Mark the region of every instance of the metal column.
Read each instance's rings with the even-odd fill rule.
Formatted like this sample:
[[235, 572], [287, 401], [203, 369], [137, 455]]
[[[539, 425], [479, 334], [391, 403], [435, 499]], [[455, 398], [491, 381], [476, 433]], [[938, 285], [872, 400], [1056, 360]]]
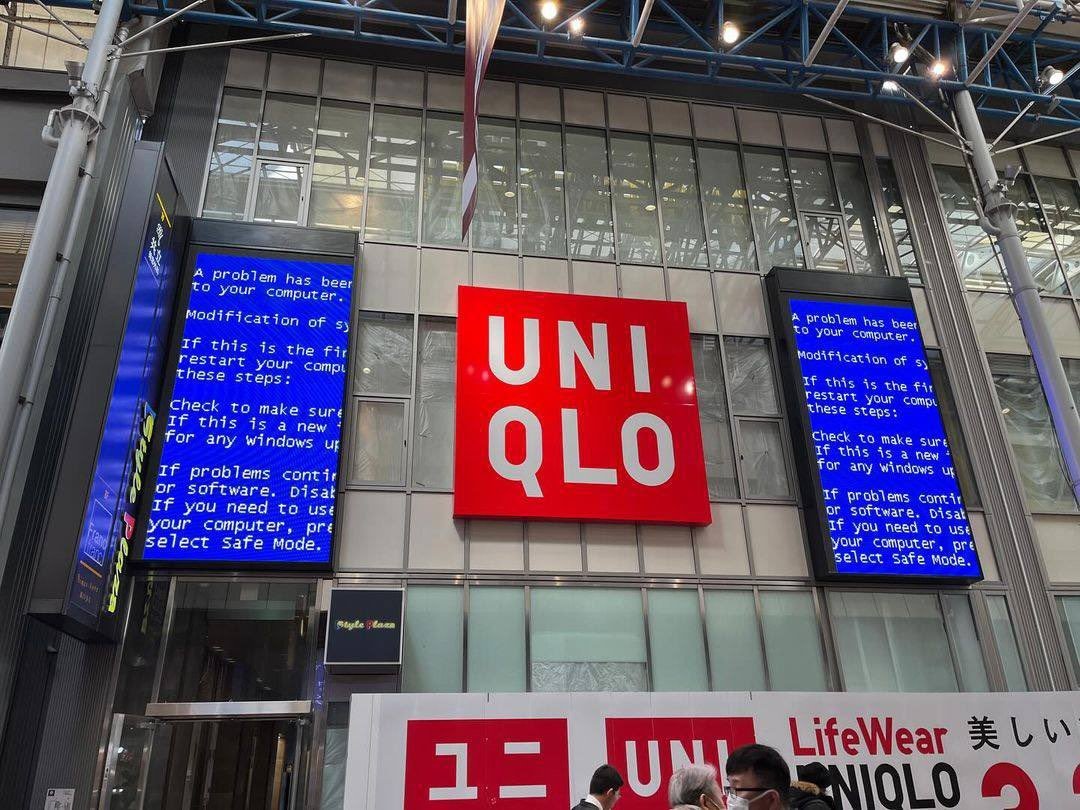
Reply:
[[1011, 295], [1035, 363], [1062, 451], [1071, 489], [1080, 504], [1080, 418], [1064, 369], [1042, 310], [1038, 288], [1031, 273], [1018, 231], [1015, 218], [1016, 205], [1007, 199], [1006, 187], [999, 178], [969, 91], [960, 89], [953, 96], [954, 107], [961, 129], [971, 148], [971, 157], [983, 202], [987, 222], [983, 225], [999, 245], [1011, 291]]

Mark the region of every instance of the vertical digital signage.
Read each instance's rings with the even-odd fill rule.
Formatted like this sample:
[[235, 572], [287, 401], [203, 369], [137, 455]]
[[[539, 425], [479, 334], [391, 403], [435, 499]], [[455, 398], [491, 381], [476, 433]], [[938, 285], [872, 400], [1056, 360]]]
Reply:
[[774, 269], [767, 278], [772, 315], [780, 343], [785, 394], [792, 419], [802, 496], [811, 514], [807, 521], [812, 553], [820, 575], [848, 578], [975, 581], [983, 575], [953, 463], [908, 283], [905, 279]]
[[147, 562], [244, 568], [253, 566], [326, 567], [331, 563], [335, 497], [341, 438], [353, 269], [350, 263], [231, 250], [195, 250], [182, 329], [176, 345], [173, 379], [164, 419], [163, 441], [141, 557]]

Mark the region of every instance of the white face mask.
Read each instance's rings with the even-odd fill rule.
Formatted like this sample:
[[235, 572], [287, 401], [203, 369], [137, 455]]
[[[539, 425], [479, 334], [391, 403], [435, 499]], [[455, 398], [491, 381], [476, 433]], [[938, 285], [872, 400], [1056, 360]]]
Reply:
[[748, 799], [744, 797], [736, 796], [731, 796], [727, 798], [727, 810], [747, 810], [751, 807], [752, 803], [763, 797], [769, 791], [765, 791], [752, 799]]

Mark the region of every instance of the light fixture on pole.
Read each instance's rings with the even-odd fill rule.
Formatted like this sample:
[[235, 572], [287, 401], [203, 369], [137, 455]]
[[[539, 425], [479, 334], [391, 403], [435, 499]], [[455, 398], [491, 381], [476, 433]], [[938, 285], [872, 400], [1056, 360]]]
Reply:
[[881, 86], [882, 92], [891, 93], [899, 92], [900, 88], [899, 84], [893, 80], [885, 80]]
[[929, 67], [930, 74], [935, 78], [940, 78], [946, 74], [949, 68], [948, 63], [941, 59], [936, 59]]
[[739, 39], [741, 32], [737, 24], [727, 19], [721, 27], [721, 38], [724, 44], [732, 45]]
[[546, 0], [542, 4], [540, 9], [542, 18], [547, 21], [552, 21], [557, 16], [558, 10], [557, 4], [551, 0]]
[[894, 42], [890, 47], [889, 52], [889, 59], [895, 64], [899, 65], [907, 62], [911, 55], [910, 48], [898, 42]]
[[1038, 83], [1041, 89], [1046, 89], [1055, 87], [1061, 83], [1064, 79], [1064, 73], [1058, 68], [1048, 64], [1040, 73]]
[[585, 27], [585, 21], [581, 16], [571, 19], [568, 26], [571, 38], [579, 39], [583, 36]]

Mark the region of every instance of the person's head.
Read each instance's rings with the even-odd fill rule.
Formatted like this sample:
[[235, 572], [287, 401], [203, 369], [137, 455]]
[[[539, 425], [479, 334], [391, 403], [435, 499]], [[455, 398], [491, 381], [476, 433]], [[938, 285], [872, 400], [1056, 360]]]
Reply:
[[782, 810], [788, 806], [786, 801], [791, 783], [790, 769], [781, 755], [773, 748], [758, 743], [740, 747], [729, 756], [725, 768], [729, 784], [727, 792], [727, 809], [732, 810]]
[[674, 772], [669, 781], [669, 805], [673, 808], [700, 808], [700, 810], [721, 810], [724, 806], [722, 791], [717, 780], [717, 771], [710, 765], [691, 765]]
[[611, 810], [620, 797], [620, 791], [624, 783], [622, 778], [618, 771], [610, 765], [604, 764], [597, 769], [591, 778], [589, 792], [602, 806], [606, 810]]
[[832, 784], [829, 769], [823, 764], [819, 762], [813, 762], [806, 764], [797, 766], [797, 773], [799, 780], [810, 783], [816, 786], [824, 792], [830, 790]]

